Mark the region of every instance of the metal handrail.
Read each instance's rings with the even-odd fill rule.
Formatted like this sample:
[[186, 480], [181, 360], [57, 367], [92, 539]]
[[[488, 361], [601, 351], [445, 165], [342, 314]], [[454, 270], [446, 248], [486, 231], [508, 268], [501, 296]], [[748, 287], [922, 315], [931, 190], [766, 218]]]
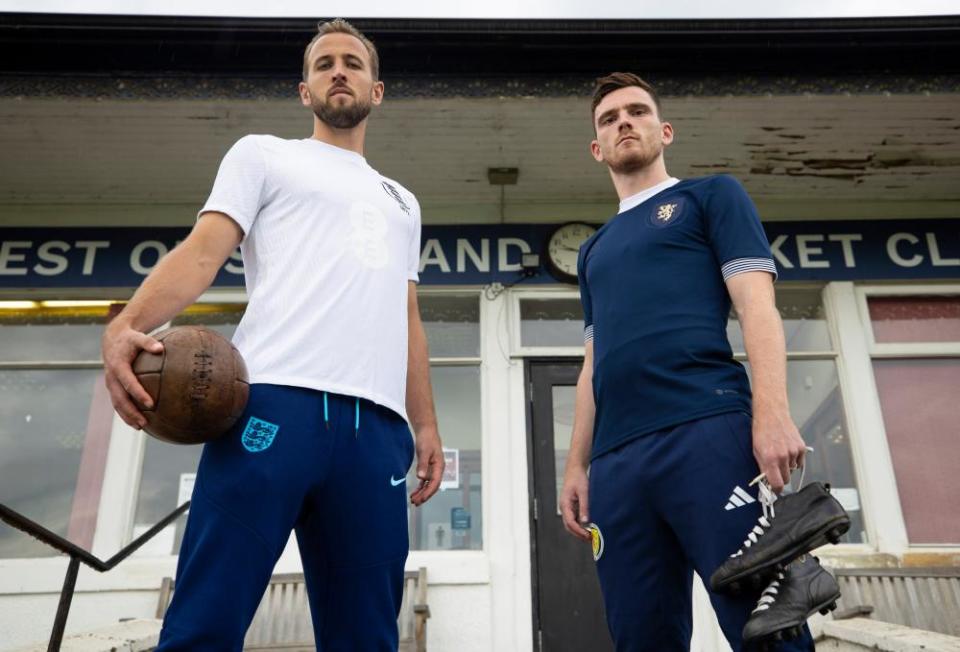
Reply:
[[92, 554], [12, 509], [0, 502], [0, 519], [51, 547], [69, 556], [70, 558], [47, 652], [59, 652], [63, 636], [81, 562], [99, 572], [109, 571], [129, 556], [190, 508], [190, 501], [187, 501], [106, 561], [101, 560]]

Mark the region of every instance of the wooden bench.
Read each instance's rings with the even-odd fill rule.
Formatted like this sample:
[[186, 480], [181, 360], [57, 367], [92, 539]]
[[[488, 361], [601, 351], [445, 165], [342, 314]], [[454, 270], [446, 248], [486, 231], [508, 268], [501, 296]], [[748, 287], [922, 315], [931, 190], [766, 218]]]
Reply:
[[[283, 650], [287, 652], [303, 652], [315, 650], [313, 631], [303, 574], [278, 574], [273, 576], [247, 633], [244, 646], [244, 650]], [[405, 571], [403, 594], [398, 623], [400, 639], [399, 652], [426, 652], [426, 626], [430, 613], [426, 598], [427, 587], [426, 568], [422, 567], [415, 571]], [[175, 586], [172, 578], [163, 578], [156, 617], [162, 619], [170, 602]]]

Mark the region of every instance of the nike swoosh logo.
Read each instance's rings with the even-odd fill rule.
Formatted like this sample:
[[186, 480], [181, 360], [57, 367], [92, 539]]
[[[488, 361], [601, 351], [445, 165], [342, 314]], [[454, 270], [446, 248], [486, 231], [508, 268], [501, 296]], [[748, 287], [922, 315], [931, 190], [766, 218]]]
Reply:
[[406, 479], [405, 477], [401, 477], [400, 479], [394, 479], [391, 475], [391, 477], [390, 481], [392, 486], [399, 486], [399, 485], [404, 483]]

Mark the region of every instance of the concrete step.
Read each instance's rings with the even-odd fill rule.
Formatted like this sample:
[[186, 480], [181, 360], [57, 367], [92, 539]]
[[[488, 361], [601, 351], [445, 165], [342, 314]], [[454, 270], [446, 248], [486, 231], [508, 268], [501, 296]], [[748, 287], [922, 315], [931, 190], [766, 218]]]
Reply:
[[817, 652], [827, 650], [834, 652], [960, 652], [960, 637], [952, 636], [864, 618], [853, 618], [848, 620], [828, 621], [824, 622], [822, 628], [822, 637], [817, 642]]
[[[147, 652], [157, 646], [162, 621], [153, 619], [136, 619], [65, 637], [62, 642], [61, 652]], [[46, 642], [14, 650], [13, 652], [46, 652], [49, 645]]]

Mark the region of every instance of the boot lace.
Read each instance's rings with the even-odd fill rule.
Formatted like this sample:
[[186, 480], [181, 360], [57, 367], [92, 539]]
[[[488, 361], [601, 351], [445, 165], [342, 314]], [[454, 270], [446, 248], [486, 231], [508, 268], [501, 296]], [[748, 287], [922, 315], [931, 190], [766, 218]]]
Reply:
[[[756, 524], [749, 533], [740, 549], [730, 556], [735, 557], [743, 555], [745, 551], [758, 542], [759, 538], [770, 528], [775, 514], [774, 504], [778, 497], [769, 484], [763, 472], [749, 483], [749, 486], [758, 485], [759, 499], [763, 513]], [[800, 476], [797, 491], [802, 488], [805, 474], [805, 465], [800, 467]], [[814, 448], [807, 446], [807, 451], [812, 452]]]
[[777, 499], [777, 496], [770, 487], [763, 474], [752, 481], [750, 485], [758, 484], [759, 492], [759, 501], [761, 505], [763, 513], [759, 518], [757, 524], [751, 529], [741, 547], [738, 551], [731, 555], [731, 557], [737, 557], [743, 555], [745, 551], [758, 542], [759, 538], [771, 527], [775, 513], [774, 504]]
[[753, 614], [767, 610], [773, 605], [779, 593], [780, 583], [785, 579], [784, 571], [780, 571], [777, 575], [763, 591], [755, 609], [751, 612]]

